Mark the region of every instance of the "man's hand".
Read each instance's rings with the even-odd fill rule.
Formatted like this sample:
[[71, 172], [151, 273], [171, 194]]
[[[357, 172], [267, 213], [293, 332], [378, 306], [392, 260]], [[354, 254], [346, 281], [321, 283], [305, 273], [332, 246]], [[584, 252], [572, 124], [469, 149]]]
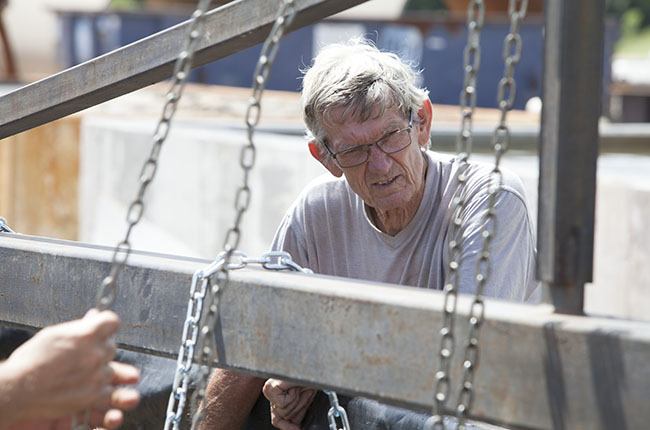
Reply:
[[273, 426], [281, 430], [300, 430], [300, 425], [317, 392], [317, 390], [300, 386], [289, 382], [275, 379], [268, 379], [263, 388], [263, 393], [269, 401], [271, 405], [271, 421]]
[[43, 329], [30, 340], [17, 349], [2, 365], [0, 379], [9, 380], [8, 392], [11, 396], [11, 403], [7, 409], [16, 428], [37, 429], [55, 429], [64, 422], [70, 423], [70, 417], [75, 414], [82, 419], [85, 409], [90, 411], [91, 424], [111, 429], [118, 427], [124, 419], [122, 411], [134, 408], [139, 403], [139, 395], [134, 389], [117, 386], [138, 383], [140, 373], [132, 366], [112, 361], [116, 348], [112, 338], [119, 326], [119, 318], [111, 311], [99, 312], [91, 309], [82, 319], [60, 324]]

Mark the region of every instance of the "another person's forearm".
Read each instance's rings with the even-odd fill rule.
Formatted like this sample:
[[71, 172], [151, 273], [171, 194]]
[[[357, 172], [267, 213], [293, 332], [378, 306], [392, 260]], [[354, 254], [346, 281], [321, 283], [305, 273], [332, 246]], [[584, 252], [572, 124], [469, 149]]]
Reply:
[[21, 399], [20, 389], [22, 385], [19, 375], [15, 374], [8, 361], [0, 362], [0, 418], [0, 430], [7, 428], [13, 423], [22, 418], [17, 414], [21, 412], [26, 405], [22, 404], [20, 408], [18, 406], [22, 400]]
[[202, 406], [204, 417], [200, 427], [203, 430], [237, 430], [243, 427], [260, 394], [265, 381], [266, 380], [231, 371], [216, 368], [207, 387], [206, 397]]

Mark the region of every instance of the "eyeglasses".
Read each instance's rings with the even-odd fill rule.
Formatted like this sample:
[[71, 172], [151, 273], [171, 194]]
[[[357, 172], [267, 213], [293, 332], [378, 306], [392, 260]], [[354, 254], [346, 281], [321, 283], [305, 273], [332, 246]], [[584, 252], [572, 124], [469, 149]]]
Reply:
[[392, 154], [403, 150], [411, 144], [411, 140], [410, 131], [412, 130], [413, 122], [412, 112], [410, 109], [408, 115], [409, 122], [407, 127], [390, 132], [377, 141], [373, 143], [362, 145], [358, 145], [352, 148], [335, 153], [325, 144], [323, 144], [340, 168], [346, 168], [355, 167], [364, 163], [368, 160], [371, 147], [375, 145], [386, 154]]

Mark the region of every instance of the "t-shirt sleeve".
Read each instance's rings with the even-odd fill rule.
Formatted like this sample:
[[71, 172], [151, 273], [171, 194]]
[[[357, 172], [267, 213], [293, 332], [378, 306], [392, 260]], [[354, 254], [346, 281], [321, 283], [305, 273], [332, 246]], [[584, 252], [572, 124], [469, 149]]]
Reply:
[[467, 210], [463, 217], [463, 249], [459, 285], [459, 293], [474, 294], [478, 285], [476, 280], [479, 258], [483, 249], [484, 240], [482, 235], [485, 228], [492, 233], [488, 249], [489, 255], [488, 264], [481, 264], [481, 273], [486, 274], [487, 278], [483, 292], [484, 296], [498, 298], [512, 301], [534, 303], [539, 301], [541, 291], [535, 280], [535, 239], [526, 204], [520, 191], [505, 185], [499, 193], [495, 208], [495, 216], [490, 221], [486, 216], [488, 205], [488, 192], [481, 192], [469, 200]]

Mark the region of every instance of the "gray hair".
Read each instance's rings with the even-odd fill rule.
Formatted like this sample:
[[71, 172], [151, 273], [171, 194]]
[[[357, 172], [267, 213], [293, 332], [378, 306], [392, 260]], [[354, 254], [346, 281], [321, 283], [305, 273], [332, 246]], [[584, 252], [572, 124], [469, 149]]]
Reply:
[[[355, 38], [346, 43], [332, 44], [323, 48], [314, 60], [312, 66], [304, 73], [302, 96], [303, 115], [308, 132], [320, 143], [324, 137], [323, 125], [330, 122], [340, 123], [344, 118], [353, 118], [358, 121], [363, 121], [383, 115], [387, 109], [396, 108], [407, 115], [410, 109], [416, 113], [428, 96], [428, 92], [416, 85], [419, 73], [393, 53], [380, 51], [372, 42], [362, 38]], [[341, 118], [331, 118], [332, 110], [344, 107]]]

